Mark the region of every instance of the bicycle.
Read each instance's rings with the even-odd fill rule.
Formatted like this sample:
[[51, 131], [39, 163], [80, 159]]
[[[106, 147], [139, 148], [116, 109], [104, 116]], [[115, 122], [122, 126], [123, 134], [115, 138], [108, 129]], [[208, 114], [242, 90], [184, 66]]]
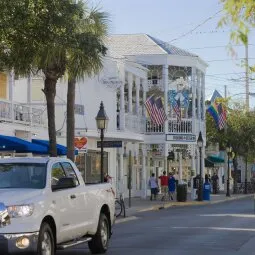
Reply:
[[116, 217], [120, 217], [122, 214], [123, 212], [123, 217], [126, 217], [125, 203], [124, 202], [123, 196], [121, 193], [119, 198], [120, 199], [116, 198], [115, 203], [115, 215]]

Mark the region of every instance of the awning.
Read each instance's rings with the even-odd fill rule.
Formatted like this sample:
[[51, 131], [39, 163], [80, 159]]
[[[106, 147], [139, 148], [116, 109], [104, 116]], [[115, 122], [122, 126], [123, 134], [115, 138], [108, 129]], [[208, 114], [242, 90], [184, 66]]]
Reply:
[[221, 158], [215, 155], [210, 155], [212, 156], [208, 156], [207, 159], [214, 163], [224, 163], [224, 158]]
[[25, 140], [12, 136], [8, 136], [0, 135], [0, 151], [14, 151], [17, 153], [24, 153], [43, 154], [48, 154], [48, 150], [47, 147], [35, 144]]
[[205, 167], [211, 168], [209, 167], [214, 167], [214, 163], [208, 159], [206, 157], [205, 160]]
[[[47, 152], [49, 149], [49, 142], [48, 140], [32, 139], [32, 143], [37, 145], [44, 146], [47, 148]], [[59, 156], [64, 155], [68, 154], [67, 153], [67, 147], [63, 146], [64, 145], [57, 144], [57, 153]], [[77, 149], [75, 152], [75, 155], [79, 154], [78, 153]]]

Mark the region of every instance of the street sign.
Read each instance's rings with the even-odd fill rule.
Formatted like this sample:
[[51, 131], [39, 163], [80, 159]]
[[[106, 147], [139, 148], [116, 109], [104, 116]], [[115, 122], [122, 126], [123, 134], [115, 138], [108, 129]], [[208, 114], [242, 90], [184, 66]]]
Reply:
[[[103, 147], [106, 148], [121, 148], [122, 146], [122, 141], [103, 141]], [[97, 148], [100, 148], [101, 146], [101, 141], [98, 141], [97, 144]]]
[[177, 142], [182, 143], [180, 142], [188, 143], [193, 144], [191, 143], [196, 143], [196, 135], [190, 134], [166, 134], [166, 141], [170, 141]]

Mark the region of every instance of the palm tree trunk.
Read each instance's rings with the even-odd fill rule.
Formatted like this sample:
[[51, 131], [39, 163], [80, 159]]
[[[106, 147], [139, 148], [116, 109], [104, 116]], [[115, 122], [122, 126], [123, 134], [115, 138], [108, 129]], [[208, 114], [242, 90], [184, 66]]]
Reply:
[[43, 91], [45, 95], [47, 104], [47, 109], [48, 125], [49, 145], [49, 155], [52, 157], [57, 157], [56, 134], [55, 114], [55, 105], [56, 87], [57, 79], [53, 79], [48, 77], [46, 77]]
[[75, 87], [76, 83], [75, 79], [69, 79], [68, 82], [67, 101], [67, 146], [67, 158], [68, 158], [73, 161], [74, 161], [75, 155], [74, 138], [75, 140], [75, 111], [74, 113], [75, 105]]

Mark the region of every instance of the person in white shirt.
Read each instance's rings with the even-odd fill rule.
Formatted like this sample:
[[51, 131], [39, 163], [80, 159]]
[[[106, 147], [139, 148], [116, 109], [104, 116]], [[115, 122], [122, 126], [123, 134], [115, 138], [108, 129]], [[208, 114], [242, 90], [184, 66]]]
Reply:
[[149, 183], [148, 183], [151, 190], [151, 195], [150, 199], [152, 202], [153, 195], [155, 200], [157, 199], [158, 187], [157, 178], [156, 180], [155, 175], [153, 172], [149, 180]]

